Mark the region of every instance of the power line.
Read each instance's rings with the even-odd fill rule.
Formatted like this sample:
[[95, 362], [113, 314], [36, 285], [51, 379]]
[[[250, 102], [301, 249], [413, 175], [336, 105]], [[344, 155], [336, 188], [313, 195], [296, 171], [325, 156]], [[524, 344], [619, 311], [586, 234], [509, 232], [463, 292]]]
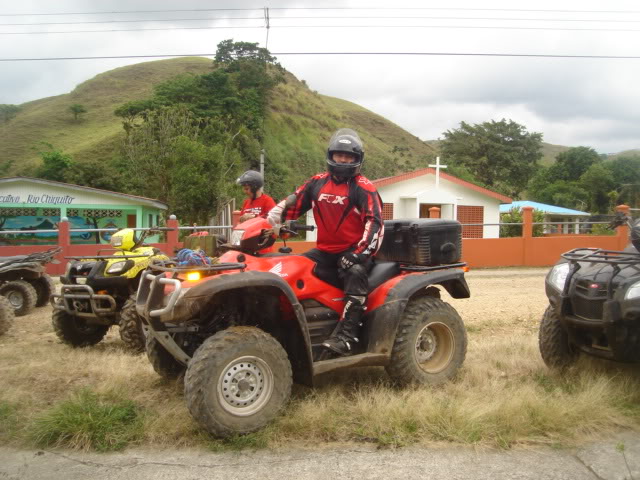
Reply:
[[[640, 32], [640, 29], [602, 28], [560, 27], [536, 27], [514, 26], [483, 26], [461, 25], [276, 25], [271, 24], [269, 28], [380, 28], [399, 28], [404, 29], [419, 28], [442, 29], [478, 29], [501, 30], [537, 30], [548, 31], [617, 32]], [[263, 24], [258, 26], [217, 26], [195, 27], [169, 27], [147, 28], [123, 29], [81, 30], [55, 31], [11, 32], [0, 32], [0, 35], [35, 35], [58, 34], [91, 33], [134, 32], [157, 31], [188, 30], [235, 29], [261, 29], [266, 27]]]
[[200, 30], [223, 29], [261, 29], [265, 27], [262, 24], [257, 26], [220, 26], [198, 27], [174, 27], [152, 28], [128, 29], [89, 30], [59, 31], [48, 31], [26, 32], [0, 32], [0, 35], [30, 35], [53, 34], [63, 34], [86, 33], [102, 33], [125, 32], [163, 31], [180, 30]]
[[[640, 23], [640, 19], [636, 20], [622, 19], [570, 19], [548, 18], [528, 18], [506, 17], [467, 17], [445, 16], [359, 16], [355, 18], [349, 20], [373, 19], [388, 20], [405, 19], [422, 20], [426, 19], [431, 20], [480, 20], [487, 21], [519, 21], [536, 22], [540, 21], [553, 22], [576, 22], [599, 23]], [[219, 17], [197, 18], [152, 19], [120, 20], [87, 21], [17, 23], [0, 23], [0, 26], [29, 26], [62, 25], [101, 24], [124, 23], [180, 22], [195, 21], [216, 21], [239, 20], [263, 20], [265, 16], [258, 16], [256, 17]], [[269, 19], [286, 20], [320, 20], [331, 19], [335, 20], [335, 16], [270, 16]]]
[[[296, 56], [300, 55], [323, 56], [337, 55], [340, 56], [417, 56], [457, 56], [480, 57], [509, 57], [532, 58], [556, 58], [579, 59], [640, 59], [640, 56], [588, 55], [552, 54], [530, 54], [508, 53], [481, 53], [459, 52], [270, 52], [275, 56]], [[27, 58], [0, 58], [0, 62], [23, 61], [50, 61], [73, 60], [118, 59], [151, 58], [203, 57], [214, 57], [216, 53], [195, 53], [193, 54], [174, 54], [140, 55], [102, 56]]]
[[[348, 10], [361, 11], [365, 10], [386, 11], [418, 11], [422, 10], [439, 11], [484, 11], [527, 12], [564, 13], [592, 13], [596, 14], [609, 13], [620, 13], [624, 14], [635, 13], [640, 13], [640, 10], [575, 10], [553, 9], [527, 9], [505, 8], [481, 8], [451, 7], [269, 7], [270, 10], [333, 10], [337, 11], [342, 10]], [[8, 17], [19, 16], [51, 16], [74, 15], [94, 15], [117, 14], [162, 13], [197, 12], [230, 11], [263, 11], [264, 6], [260, 8], [223, 8], [201, 9], [177, 9], [155, 10], [137, 10], [105, 11], [83, 12], [57, 12], [35, 13], [12, 13], [0, 14], [0, 16]]]

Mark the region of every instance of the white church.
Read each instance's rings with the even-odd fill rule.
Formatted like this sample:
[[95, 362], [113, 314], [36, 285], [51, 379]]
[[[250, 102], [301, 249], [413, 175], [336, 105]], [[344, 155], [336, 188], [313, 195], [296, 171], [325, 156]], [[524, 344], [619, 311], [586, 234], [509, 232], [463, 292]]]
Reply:
[[[512, 203], [512, 199], [504, 195], [473, 184], [443, 172], [447, 165], [441, 165], [439, 157], [435, 164], [425, 168], [391, 177], [372, 180], [381, 196], [383, 203], [383, 216], [385, 220], [407, 218], [429, 218], [429, 208], [440, 207], [440, 218], [459, 220], [463, 225], [463, 238], [499, 238], [500, 205]], [[316, 241], [315, 231], [307, 233], [307, 241]], [[307, 223], [315, 225], [311, 210], [307, 215]]]

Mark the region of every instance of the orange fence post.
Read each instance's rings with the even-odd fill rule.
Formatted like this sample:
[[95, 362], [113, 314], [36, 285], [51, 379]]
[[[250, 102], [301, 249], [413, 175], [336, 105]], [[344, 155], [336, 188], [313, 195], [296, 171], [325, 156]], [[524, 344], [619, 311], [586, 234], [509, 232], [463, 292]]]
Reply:
[[429, 209], [429, 218], [442, 218], [440, 217], [441, 209], [438, 207], [432, 207], [430, 208]]
[[529, 206], [524, 206], [522, 209], [523, 218], [522, 235], [523, 256], [522, 256], [523, 266], [531, 265], [532, 260], [533, 234], [533, 207]]
[[172, 253], [178, 246], [179, 232], [178, 228], [180, 223], [177, 220], [175, 215], [171, 215], [167, 221], [167, 227], [174, 230], [167, 231], [167, 236], [166, 234], [167, 242], [167, 250]]
[[237, 210], [234, 210], [232, 213], [232, 226], [234, 227], [239, 223], [239, 219], [241, 215], [241, 211]]
[[53, 270], [60, 270], [55, 272], [57, 274], [61, 274], [65, 272], [67, 260], [64, 259], [65, 256], [69, 256], [71, 254], [70, 250], [71, 244], [70, 223], [67, 218], [68, 217], [64, 217], [57, 223], [58, 231], [58, 244], [62, 249], [59, 254], [60, 260], [60, 264], [55, 266], [51, 273], [54, 273]]
[[[617, 231], [616, 234], [618, 238], [618, 242], [619, 250], [623, 250], [627, 245], [629, 241], [628, 236], [629, 238], [629, 230], [627, 225], [624, 225], [617, 227]], [[630, 207], [626, 205], [620, 205], [616, 207], [616, 212], [621, 212], [628, 217], [630, 212]]]

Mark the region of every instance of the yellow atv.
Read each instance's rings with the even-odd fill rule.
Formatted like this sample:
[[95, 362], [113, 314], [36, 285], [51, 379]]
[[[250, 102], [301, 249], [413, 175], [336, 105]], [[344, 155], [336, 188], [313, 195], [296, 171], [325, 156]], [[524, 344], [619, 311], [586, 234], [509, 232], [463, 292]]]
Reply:
[[56, 335], [65, 343], [75, 347], [85, 347], [99, 343], [112, 325], [119, 325], [121, 338], [130, 350], [142, 353], [145, 349], [145, 336], [140, 318], [135, 310], [135, 295], [142, 272], [152, 263], [170, 264], [171, 260], [157, 248], [143, 244], [144, 240], [150, 236], [171, 229], [165, 228], [146, 229], [138, 239], [133, 229], [126, 228], [113, 234], [110, 240], [111, 247], [116, 250], [112, 255], [106, 255], [88, 256], [66, 257], [70, 259], [64, 275], [60, 277], [62, 285], [60, 293], [51, 296], [51, 303], [54, 308], [52, 322]]

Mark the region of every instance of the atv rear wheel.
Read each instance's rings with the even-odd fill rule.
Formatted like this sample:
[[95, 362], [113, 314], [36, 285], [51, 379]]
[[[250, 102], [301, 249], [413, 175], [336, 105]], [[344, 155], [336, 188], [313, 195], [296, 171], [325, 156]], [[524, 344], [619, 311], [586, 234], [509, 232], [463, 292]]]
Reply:
[[186, 367], [177, 361], [153, 335], [149, 334], [146, 339], [146, 350], [147, 356], [155, 372], [162, 377], [166, 379], [175, 379], [185, 372]]
[[466, 355], [467, 337], [463, 321], [453, 307], [439, 299], [427, 296], [410, 300], [399, 323], [389, 365], [385, 368], [391, 378], [399, 384], [437, 385], [452, 379], [464, 361]]
[[14, 310], [8, 300], [4, 297], [0, 296], [0, 335], [4, 334], [9, 330], [12, 325], [14, 321]]
[[37, 293], [33, 286], [26, 281], [22, 280], [16, 280], [4, 283], [0, 289], [0, 295], [6, 297], [13, 308], [15, 316], [22, 316], [31, 312], [35, 307], [37, 299]]
[[540, 325], [539, 336], [539, 347], [542, 358], [545, 364], [550, 368], [565, 368], [574, 363], [578, 357], [578, 352], [572, 348], [569, 342], [568, 335], [562, 326], [559, 319], [552, 306], [548, 306], [544, 314]]
[[76, 347], [85, 347], [94, 345], [100, 342], [107, 333], [109, 326], [88, 324], [82, 317], [71, 315], [65, 311], [61, 310], [55, 310], [52, 317], [52, 322], [54, 330], [59, 339], [64, 343]]
[[259, 429], [275, 418], [288, 400], [291, 394], [292, 378], [291, 366], [286, 352], [277, 340], [265, 332], [255, 327], [231, 327], [210, 337], [198, 348], [188, 366], [185, 379], [185, 396], [190, 413], [207, 431], [216, 436], [224, 437], [236, 434], [245, 434]]
[[145, 351], [145, 345], [146, 341], [144, 331], [142, 327], [142, 321], [135, 308], [135, 296], [131, 296], [125, 303], [120, 314], [119, 329], [120, 337], [126, 345], [128, 349], [136, 353], [141, 353]]
[[43, 276], [37, 279], [30, 282], [30, 283], [34, 288], [36, 290], [37, 298], [35, 306], [40, 307], [47, 305], [49, 302], [50, 297], [55, 291], [55, 287], [52, 279], [50, 275], [44, 274]]

